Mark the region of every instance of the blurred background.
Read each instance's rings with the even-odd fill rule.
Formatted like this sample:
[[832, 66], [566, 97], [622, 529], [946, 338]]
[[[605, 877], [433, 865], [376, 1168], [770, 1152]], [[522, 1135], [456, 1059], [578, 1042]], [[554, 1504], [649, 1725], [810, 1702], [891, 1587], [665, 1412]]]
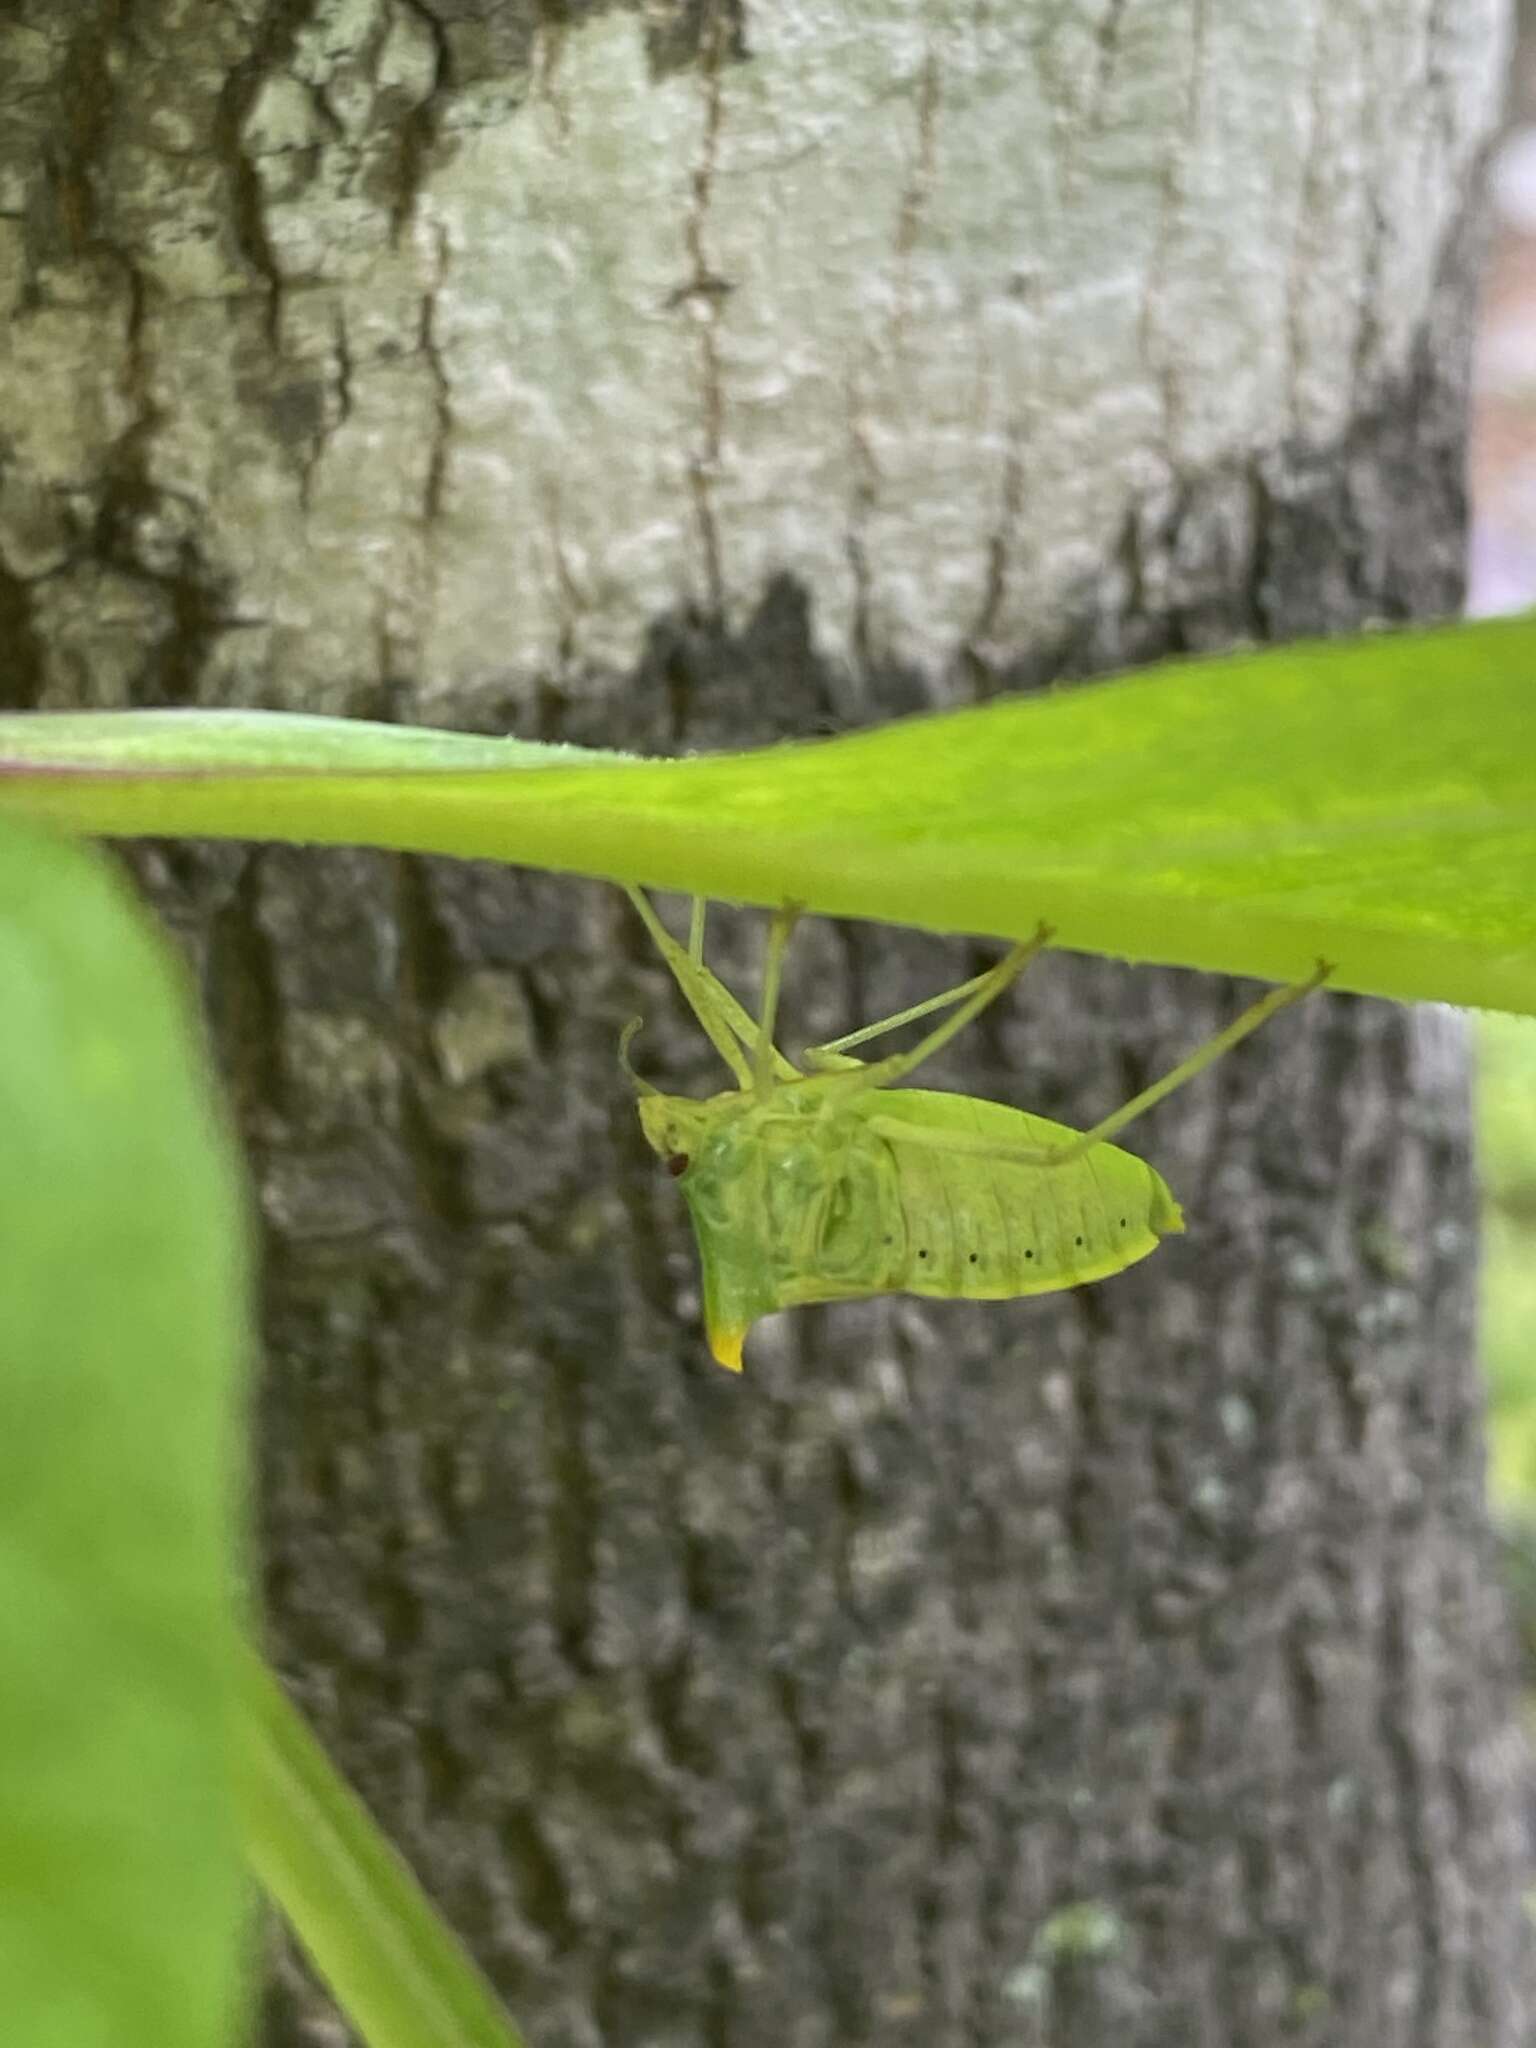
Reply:
[[[1471, 469], [1472, 517], [1468, 605], [1473, 613], [1490, 614], [1536, 607], [1536, 0], [1521, 0], [1505, 130], [1491, 168], [1494, 228], [1476, 355]], [[1479, 1120], [1486, 1203], [1483, 1287], [1484, 1356], [1490, 1391], [1492, 1483], [1508, 1534], [1521, 1628], [1532, 1673], [1536, 1676], [1536, 1020], [1489, 1017], [1479, 1023]]]

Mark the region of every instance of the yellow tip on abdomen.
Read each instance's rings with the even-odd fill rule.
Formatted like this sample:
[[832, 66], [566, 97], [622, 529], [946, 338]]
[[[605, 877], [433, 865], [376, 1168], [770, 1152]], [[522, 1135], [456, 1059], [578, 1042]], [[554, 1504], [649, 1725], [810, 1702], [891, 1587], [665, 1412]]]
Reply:
[[708, 1330], [709, 1345], [714, 1359], [724, 1368], [739, 1373], [743, 1370], [742, 1348], [746, 1332], [745, 1328], [734, 1329], [713, 1327]]
[[1184, 1233], [1185, 1225], [1181, 1208], [1165, 1181], [1151, 1169], [1153, 1184], [1153, 1197], [1149, 1219], [1150, 1228], [1158, 1236]]

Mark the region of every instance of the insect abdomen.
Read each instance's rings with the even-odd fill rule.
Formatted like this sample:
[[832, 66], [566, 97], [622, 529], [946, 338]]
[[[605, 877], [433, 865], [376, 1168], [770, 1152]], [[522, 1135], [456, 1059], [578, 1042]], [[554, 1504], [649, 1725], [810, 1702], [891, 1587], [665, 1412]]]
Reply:
[[[932, 1091], [888, 1091], [880, 1097], [881, 1116], [898, 1170], [899, 1197], [905, 1226], [905, 1269], [893, 1285], [922, 1295], [992, 1299], [1055, 1290], [1107, 1277], [1155, 1250], [1162, 1232], [1183, 1228], [1176, 1204], [1158, 1175], [1140, 1159], [1111, 1145], [1100, 1145], [1078, 1160], [1054, 1167], [945, 1151], [934, 1142], [947, 1130], [1017, 1145], [1047, 1147], [1068, 1143], [1075, 1134], [1053, 1122], [983, 1100]], [[891, 1117], [922, 1126], [927, 1143], [906, 1145], [888, 1131]]]

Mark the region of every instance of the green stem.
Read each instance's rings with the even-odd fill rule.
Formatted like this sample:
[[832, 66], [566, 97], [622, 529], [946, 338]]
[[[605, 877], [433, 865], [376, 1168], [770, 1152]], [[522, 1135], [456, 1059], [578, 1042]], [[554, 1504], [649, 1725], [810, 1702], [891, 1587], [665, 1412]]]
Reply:
[[339, 1774], [271, 1672], [255, 1651], [243, 1650], [236, 1752], [237, 1795], [249, 1864], [265, 1889], [285, 1914], [323, 1978], [370, 2048], [524, 2048], [523, 2039], [502, 2011], [492, 1991], [363, 1805]]

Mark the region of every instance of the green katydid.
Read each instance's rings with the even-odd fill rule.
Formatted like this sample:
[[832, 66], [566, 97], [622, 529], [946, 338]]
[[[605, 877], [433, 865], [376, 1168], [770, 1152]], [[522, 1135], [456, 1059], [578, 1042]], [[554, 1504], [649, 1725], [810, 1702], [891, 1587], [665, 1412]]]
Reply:
[[[789, 906], [775, 915], [769, 931], [760, 1020], [755, 1021], [703, 962], [704, 903], [696, 898], [687, 949], [668, 933], [645, 894], [627, 892], [710, 1041], [738, 1084], [705, 1100], [664, 1094], [634, 1073], [626, 1056], [638, 1019], [623, 1034], [619, 1054], [635, 1087], [645, 1139], [681, 1182], [701, 1255], [706, 1333], [716, 1361], [739, 1372], [744, 1336], [758, 1318], [782, 1307], [898, 1293], [996, 1300], [1058, 1290], [1111, 1276], [1151, 1253], [1163, 1236], [1184, 1230], [1179, 1204], [1154, 1168], [1106, 1140], [1288, 1005], [1321, 985], [1333, 970], [1321, 961], [1309, 978], [1269, 992], [1162, 1078], [1085, 1133], [981, 1097], [893, 1086], [958, 1033], [1005, 990], [1055, 934], [1044, 924], [989, 970], [898, 1014], [806, 1051], [804, 1072], [778, 1051], [773, 1038], [783, 958], [798, 912]], [[866, 1063], [851, 1048], [944, 1008], [952, 1012], [908, 1051]]]

